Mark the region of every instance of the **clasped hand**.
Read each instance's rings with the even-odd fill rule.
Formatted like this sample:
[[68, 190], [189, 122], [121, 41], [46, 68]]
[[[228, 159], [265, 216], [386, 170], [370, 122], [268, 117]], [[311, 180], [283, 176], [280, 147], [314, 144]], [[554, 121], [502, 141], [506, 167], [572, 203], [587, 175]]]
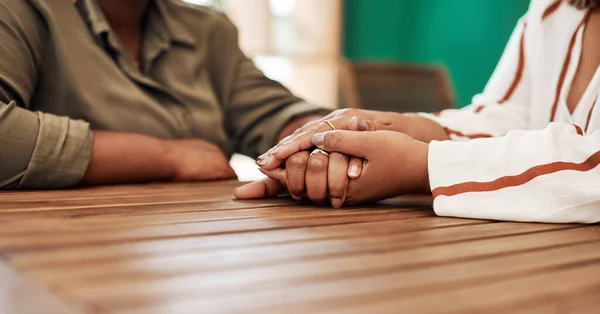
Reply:
[[[246, 199], [273, 197], [288, 193], [295, 199], [307, 198], [318, 204], [329, 204], [337, 208], [347, 205], [353, 205], [380, 200], [404, 194], [429, 192], [429, 182], [427, 172], [427, 162], [428, 144], [418, 141], [399, 131], [398, 126], [393, 123], [394, 120], [375, 112], [351, 110], [339, 110], [322, 119], [308, 124], [284, 139], [277, 145], [260, 157], [257, 162], [268, 178], [262, 181], [248, 184], [237, 189], [235, 193], [237, 198]], [[336, 128], [334, 130], [324, 121], [328, 121]]]

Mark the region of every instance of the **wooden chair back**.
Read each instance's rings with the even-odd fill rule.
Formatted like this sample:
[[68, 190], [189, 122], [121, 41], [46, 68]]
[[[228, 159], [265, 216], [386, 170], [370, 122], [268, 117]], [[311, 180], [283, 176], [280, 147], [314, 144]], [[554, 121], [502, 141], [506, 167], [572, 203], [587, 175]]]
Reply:
[[449, 77], [445, 67], [437, 65], [428, 66], [388, 63], [357, 63], [343, 62], [340, 76], [342, 107], [401, 112], [434, 112], [454, 107], [454, 99]]

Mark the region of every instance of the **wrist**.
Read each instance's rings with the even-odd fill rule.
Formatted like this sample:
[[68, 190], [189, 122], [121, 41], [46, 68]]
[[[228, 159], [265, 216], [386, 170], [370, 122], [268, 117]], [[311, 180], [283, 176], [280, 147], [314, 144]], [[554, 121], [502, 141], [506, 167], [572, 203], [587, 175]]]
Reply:
[[420, 187], [424, 193], [430, 193], [431, 191], [430, 181], [429, 176], [429, 169], [428, 165], [429, 155], [429, 144], [427, 143], [422, 143], [422, 151], [421, 160], [422, 162], [420, 163], [422, 167], [421, 172], [420, 171], [421, 175]]
[[441, 141], [442, 140], [449, 140], [448, 135], [442, 126], [436, 122], [432, 120], [419, 115], [417, 114], [412, 113], [408, 114], [403, 114], [404, 118], [403, 125], [404, 129], [402, 132], [406, 134], [419, 141], [423, 142], [428, 143], [435, 140]]
[[157, 146], [160, 152], [159, 156], [158, 164], [163, 168], [168, 177], [170, 181], [177, 177], [177, 170], [179, 162], [179, 154], [178, 150], [174, 144], [173, 141], [167, 140], [158, 139], [158, 144]]
[[418, 124], [415, 120], [415, 115], [413, 114], [406, 114], [402, 113], [398, 119], [397, 119], [399, 122], [397, 127], [399, 132], [401, 132], [410, 136], [414, 138], [414, 135], [418, 132], [416, 132]]
[[406, 133], [407, 125], [407, 119], [404, 114], [396, 112], [368, 112], [360, 117], [365, 120], [369, 120], [373, 121], [376, 125], [376, 130], [385, 130], [397, 132], [402, 133]]
[[415, 114], [405, 113], [399, 113], [391, 112], [385, 114], [384, 118], [383, 123], [389, 125], [389, 130], [402, 133], [407, 135], [417, 140], [421, 140], [419, 122], [419, 116]]

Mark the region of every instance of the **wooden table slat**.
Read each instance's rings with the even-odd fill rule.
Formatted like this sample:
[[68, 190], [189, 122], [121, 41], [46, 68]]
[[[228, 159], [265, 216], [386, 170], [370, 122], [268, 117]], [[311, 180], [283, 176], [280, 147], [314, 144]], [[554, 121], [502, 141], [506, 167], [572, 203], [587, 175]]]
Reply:
[[[66, 261], [59, 264], [53, 264], [51, 268], [54, 276], [64, 273], [70, 274], [91, 272], [100, 276], [114, 274], [133, 269], [154, 272], [176, 264], [179, 270], [190, 268], [195, 269], [221, 269], [225, 267], [239, 267], [243, 265], [249, 266], [271, 264], [284, 261], [335, 255], [359, 255], [373, 253], [380, 253], [430, 245], [443, 245], [448, 246], [457, 241], [465, 241], [502, 236], [526, 234], [549, 230], [561, 230], [568, 227], [557, 225], [529, 225], [527, 229], [518, 224], [501, 224], [465, 226], [385, 235], [381, 236], [363, 236], [347, 239], [343, 238], [325, 239], [314, 241], [293, 242], [252, 247], [173, 252], [166, 254], [149, 254], [128, 258], [124, 258], [125, 253], [115, 258], [100, 260], [92, 260], [84, 263], [77, 259], [72, 263]], [[27, 269], [31, 273], [47, 271], [43, 269]], [[473, 233], [471, 228], [478, 228], [479, 232]], [[77, 270], [71, 269], [77, 265]], [[139, 265], [142, 260], [144, 265]]]
[[16, 256], [13, 260], [13, 265], [23, 269], [64, 266], [70, 263], [82, 264], [106, 261], [133, 259], [155, 256], [160, 256], [204, 250], [210, 250], [229, 249], [299, 242], [333, 239], [355, 238], [363, 236], [385, 236], [390, 234], [457, 226], [462, 226], [489, 223], [484, 221], [433, 217], [429, 219], [413, 218], [406, 219], [406, 223], [399, 225], [396, 220], [392, 220], [321, 226], [251, 232], [242, 237], [238, 233], [229, 234], [221, 234], [205, 236], [150, 240], [139, 243], [105, 244], [101, 246], [71, 247], [28, 253], [22, 257]]
[[[319, 312], [325, 307], [347, 310], [351, 313], [374, 313], [395, 311], [399, 313], [445, 313], [449, 312], [482, 311], [490, 307], [506, 306], [507, 303], [523, 302], [528, 299], [536, 301], [553, 294], [561, 294], [566, 292], [579, 293], [600, 288], [600, 260], [591, 264], [570, 265], [566, 268], [529, 276], [525, 276], [505, 281], [489, 281], [483, 284], [476, 284], [466, 287], [449, 289], [442, 292], [434, 291], [426, 295], [406, 296], [391, 289], [395, 283], [386, 276], [354, 279], [290, 287], [286, 289], [270, 290], [262, 290], [234, 295], [225, 295], [218, 298], [204, 298], [190, 297], [167, 303], [167, 298], [161, 297], [161, 305], [150, 307], [134, 308], [125, 312], [119, 308], [125, 304], [118, 305], [113, 308], [123, 313], [195, 313], [199, 308], [209, 312], [224, 308], [234, 311], [247, 311], [259, 313], [290, 311], [301, 312]], [[359, 308], [350, 301], [363, 295], [362, 303], [370, 303], [363, 298], [376, 298], [376, 305]], [[431, 309], [436, 304], [441, 306], [436, 310]], [[115, 305], [107, 303], [110, 308]]]
[[567, 311], [571, 313], [592, 313], [600, 307], [600, 228], [595, 226], [513, 223], [436, 217], [430, 207], [431, 197], [403, 197], [374, 205], [340, 210], [328, 209], [283, 198], [270, 200], [238, 201], [232, 199], [232, 191], [240, 182], [219, 182], [97, 187], [75, 190], [19, 192], [0, 192], [0, 293], [0, 310], [13, 314], [55, 313], [82, 314], [197, 313], [201, 312], [244, 313], [503, 313], [512, 312], [525, 314]]
[[[85, 279], [75, 281], [58, 279], [54, 282], [61, 284], [65, 290], [74, 291], [85, 299], [89, 299], [108, 304], [142, 304], [160, 297], [164, 304], [164, 298], [170, 297], [177, 303], [182, 296], [190, 297], [195, 294], [194, 300], [205, 299], [213, 299], [221, 295], [241, 295], [250, 292], [269, 290], [281, 291], [287, 288], [281, 283], [292, 284], [294, 288], [306, 285], [312, 286], [317, 283], [347, 282], [349, 278], [368, 281], [376, 280], [384, 282], [377, 285], [377, 289], [395, 289], [398, 295], [422, 294], [449, 288], [453, 289], [461, 285], [472, 285], [475, 281], [484, 282], [512, 277], [518, 277], [532, 273], [552, 270], [557, 268], [588, 261], [600, 261], [600, 243], [593, 242], [567, 247], [561, 247], [532, 252], [525, 252], [508, 255], [477, 256], [461, 261], [440, 261], [436, 264], [432, 263], [421, 264], [412, 259], [403, 259], [382, 257], [378, 258], [365, 256], [358, 258], [345, 256], [332, 259], [307, 261], [217, 272], [209, 272], [177, 277], [163, 278], [151, 278], [142, 274], [131, 276], [117, 276], [111, 280]], [[363, 284], [352, 284], [347, 287], [359, 287]], [[164, 287], [172, 287], [168, 293], [164, 292]]]

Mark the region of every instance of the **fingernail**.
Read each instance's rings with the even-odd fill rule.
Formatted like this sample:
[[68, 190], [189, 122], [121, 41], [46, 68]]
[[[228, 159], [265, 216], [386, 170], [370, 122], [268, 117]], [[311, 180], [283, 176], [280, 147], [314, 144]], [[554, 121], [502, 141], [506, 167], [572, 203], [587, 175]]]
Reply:
[[261, 161], [264, 160], [268, 153], [264, 153], [266, 154], [263, 154], [257, 157], [256, 164], [259, 165], [260, 165]]
[[348, 173], [349, 177], [354, 178], [358, 178], [359, 176], [359, 169], [357, 165], [353, 165], [349, 168]]
[[299, 201], [303, 198], [296, 196], [292, 195], [292, 198], [297, 201]]
[[350, 121], [349, 126], [351, 130], [358, 130], [358, 121], [360, 120], [358, 116], [353, 116]]
[[324, 139], [325, 135], [324, 133], [320, 133], [315, 135], [312, 137], [312, 143], [316, 146], [321, 148], [322, 147], [324, 143]]
[[270, 159], [270, 155], [262, 155], [257, 159], [257, 163], [259, 166], [263, 166], [267, 164]]
[[233, 196], [234, 194], [234, 199], [239, 199], [238, 195], [237, 197], [240, 188], [236, 188], [235, 190], [234, 188]]
[[331, 202], [332, 207], [337, 208], [341, 208], [343, 204], [343, 200], [339, 198], [333, 198], [332, 197]]
[[358, 121], [358, 130], [360, 131], [364, 131], [368, 130], [368, 124], [363, 120], [359, 118]]

